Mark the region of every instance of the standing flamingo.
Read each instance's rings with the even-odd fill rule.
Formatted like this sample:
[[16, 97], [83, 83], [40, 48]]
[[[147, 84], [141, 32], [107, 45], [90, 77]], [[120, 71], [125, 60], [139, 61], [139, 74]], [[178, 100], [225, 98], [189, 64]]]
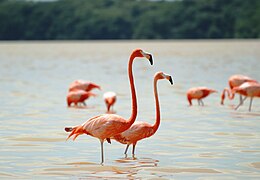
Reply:
[[78, 102], [79, 103], [83, 103], [86, 107], [85, 100], [92, 96], [96, 96], [97, 95], [91, 92], [87, 92], [83, 90], [74, 90], [69, 92], [68, 91], [67, 100], [67, 104], [69, 108], [73, 102], [77, 107]]
[[114, 92], [106, 92], [106, 94], [105, 92], [103, 96], [107, 109], [107, 113], [111, 112], [110, 111], [110, 108], [113, 107], [114, 103], [115, 105], [116, 99], [116, 93]]
[[240, 103], [236, 106], [235, 110], [237, 110], [238, 109], [240, 105], [242, 105], [244, 101], [245, 101], [247, 97], [250, 97], [250, 100], [249, 111], [251, 111], [252, 102], [254, 97], [260, 97], [260, 84], [255, 82], [246, 82], [244, 83], [238, 87], [236, 87], [232, 89], [233, 93], [239, 93], [241, 95], [245, 96]]
[[75, 81], [71, 83], [69, 87], [69, 91], [78, 90], [90, 91], [95, 88], [100, 89], [102, 88], [98, 85], [92, 82], [81, 80], [75, 80]]
[[127, 144], [126, 148], [124, 153], [127, 158], [127, 151], [130, 145], [132, 144], [133, 146], [132, 153], [134, 159], [134, 157], [135, 147], [138, 141], [143, 140], [141, 139], [147, 138], [155, 134], [160, 124], [160, 108], [158, 95], [157, 88], [157, 81], [161, 79], [165, 79], [169, 80], [172, 85], [173, 83], [172, 79], [170, 75], [167, 75], [162, 72], [157, 72], [154, 77], [154, 92], [156, 107], [156, 122], [152, 125], [145, 122], [136, 122], [128, 129], [120, 134], [114, 136], [113, 139], [123, 144]]
[[[227, 93], [228, 97], [230, 100], [234, 99], [235, 95], [236, 94], [232, 93], [232, 89], [239, 86], [244, 83], [247, 82], [257, 82], [257, 81], [247, 76], [241, 75], [232, 75], [229, 79], [228, 81], [230, 89], [226, 88], [225, 87], [221, 95], [221, 104], [224, 105], [225, 94]], [[242, 95], [240, 95], [240, 104], [242, 101]]]
[[194, 87], [196, 88], [192, 88], [187, 91], [187, 98], [190, 105], [191, 107], [192, 103], [192, 99], [196, 99], [198, 100], [198, 104], [204, 106], [204, 104], [202, 100], [204, 98], [208, 96], [209, 94], [217, 92], [216, 90], [207, 88], [208, 87]]
[[132, 68], [133, 60], [137, 57], [145, 57], [150, 61], [151, 65], [153, 64], [152, 55], [147, 53], [146, 53], [140, 49], [135, 49], [132, 53], [129, 60], [128, 67], [128, 72], [130, 84], [131, 93], [132, 97], [132, 113], [129, 119], [128, 120], [123, 118], [123, 117], [113, 114], [105, 114], [101, 115], [91, 118], [81, 125], [80, 125], [73, 127], [66, 127], [64, 131], [71, 132], [67, 139], [67, 140], [73, 135], [75, 135], [73, 139], [74, 140], [75, 140], [77, 136], [86, 133], [84, 134], [90, 135], [99, 139], [101, 144], [101, 164], [103, 164], [104, 160], [103, 146], [104, 140], [107, 140], [110, 144], [110, 138], [128, 129], [134, 122], [136, 118], [137, 114], [137, 99], [136, 95], [133, 75]]

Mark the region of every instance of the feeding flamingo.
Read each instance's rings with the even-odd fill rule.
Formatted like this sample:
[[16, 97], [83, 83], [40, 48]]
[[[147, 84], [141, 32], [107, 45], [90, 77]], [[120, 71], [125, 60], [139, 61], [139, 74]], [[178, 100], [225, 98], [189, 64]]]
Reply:
[[95, 88], [100, 89], [102, 88], [98, 85], [92, 82], [81, 80], [75, 80], [75, 81], [71, 83], [69, 87], [69, 91], [78, 90], [90, 91]]
[[104, 160], [103, 146], [104, 140], [107, 140], [110, 144], [110, 138], [128, 129], [134, 122], [136, 118], [137, 114], [137, 100], [134, 82], [133, 74], [132, 70], [133, 60], [137, 57], [145, 57], [150, 61], [151, 65], [153, 64], [152, 55], [147, 53], [146, 53], [140, 49], [137, 49], [132, 52], [128, 64], [128, 73], [130, 85], [132, 100], [132, 111], [131, 115], [129, 119], [126, 119], [120, 116], [113, 114], [105, 114], [101, 115], [91, 118], [81, 125], [80, 125], [73, 127], [66, 127], [64, 131], [71, 132], [67, 139], [67, 140], [73, 135], [75, 135], [73, 139], [74, 141], [78, 135], [85, 134], [95, 137], [99, 139], [101, 144], [101, 164], [103, 164]]
[[92, 96], [96, 96], [97, 95], [91, 92], [87, 92], [83, 90], [76, 90], [68, 92], [67, 99], [67, 104], [69, 108], [73, 102], [77, 107], [78, 103], [83, 103], [86, 107], [85, 100]]
[[250, 100], [249, 111], [251, 111], [252, 102], [254, 97], [260, 97], [260, 84], [255, 82], [246, 82], [244, 83], [238, 87], [233, 88], [232, 91], [234, 93], [239, 93], [241, 95], [245, 96], [240, 103], [236, 106], [235, 110], [237, 110], [239, 106], [241, 106], [248, 96], [249, 98], [250, 96]]
[[110, 108], [113, 107], [114, 103], [115, 105], [116, 99], [116, 93], [114, 92], [106, 92], [106, 94], [105, 92], [103, 96], [107, 109], [108, 114], [110, 112]]
[[[228, 81], [230, 89], [226, 88], [225, 87], [221, 95], [221, 104], [224, 105], [225, 94], [227, 93], [228, 97], [230, 100], [234, 99], [235, 95], [236, 94], [232, 93], [232, 89], [239, 86], [244, 83], [247, 82], [257, 82], [257, 81], [247, 76], [241, 75], [232, 75], [229, 79]], [[240, 95], [240, 104], [242, 101], [242, 95]]]
[[216, 90], [207, 88], [208, 87], [194, 87], [196, 88], [192, 88], [187, 91], [187, 98], [190, 105], [191, 107], [192, 103], [192, 99], [196, 99], [198, 100], [198, 104], [204, 106], [204, 104], [202, 100], [204, 98], [208, 96], [209, 94], [217, 92]]
[[160, 124], [160, 108], [158, 95], [157, 88], [157, 81], [162, 79], [166, 79], [170, 81], [171, 84], [174, 84], [170, 75], [167, 75], [162, 72], [157, 72], [154, 77], [154, 92], [156, 108], [156, 121], [153, 125], [145, 122], [136, 122], [128, 129], [120, 134], [114, 136], [113, 139], [123, 144], [127, 144], [126, 148], [124, 153], [127, 158], [127, 151], [130, 145], [132, 144], [133, 145], [132, 154], [134, 158], [135, 147], [138, 141], [143, 140], [141, 139], [147, 138], [155, 134]]

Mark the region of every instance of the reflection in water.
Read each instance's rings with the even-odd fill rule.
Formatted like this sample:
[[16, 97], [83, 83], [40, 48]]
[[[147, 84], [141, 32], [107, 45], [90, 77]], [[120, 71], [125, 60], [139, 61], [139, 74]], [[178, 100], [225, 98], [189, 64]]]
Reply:
[[[220, 94], [216, 94], [205, 100], [206, 107], [188, 107], [185, 93], [190, 87], [201, 86], [211, 87], [221, 92], [223, 88], [228, 86], [227, 81], [232, 74], [245, 74], [260, 81], [259, 66], [259, 41], [114, 41], [96, 41], [64, 42], [0, 42], [0, 91], [1, 107], [0, 120], [1, 124], [0, 137], [0, 179], [14, 178], [27, 179], [35, 178], [44, 179], [88, 179], [92, 178], [109, 179], [213, 179], [259, 179], [260, 125], [260, 99], [254, 99], [252, 112], [248, 112], [248, 101], [235, 112], [234, 108], [238, 103], [237, 97], [232, 101], [227, 101], [224, 106], [220, 106]], [[116, 112], [123, 117], [129, 117], [131, 110], [131, 99], [127, 71], [127, 65], [129, 54], [136, 46], [153, 53], [155, 64], [153, 68], [147, 68], [147, 62], [141, 61], [136, 61], [133, 66], [138, 100], [138, 120], [154, 123], [153, 74], [158, 71], [163, 71], [172, 75], [177, 83], [174, 87], [169, 87], [167, 82], [161, 82], [159, 91], [161, 107], [161, 124], [157, 132], [152, 138], [146, 139], [138, 144], [138, 158], [118, 158], [125, 147], [114, 141], [110, 144], [105, 145], [106, 159], [104, 167], [94, 162], [99, 162], [100, 155], [99, 142], [88, 136], [82, 136], [74, 142], [66, 142], [67, 135], [64, 131], [64, 126], [79, 124], [96, 115], [107, 112], [101, 95], [108, 90], [117, 91], [118, 97]], [[78, 78], [96, 82], [102, 86], [102, 90], [97, 92], [98, 96], [88, 100], [88, 107], [67, 107], [66, 100], [68, 85], [73, 81]]]
[[141, 167], [156, 167], [158, 165], [159, 161], [154, 159], [148, 158], [138, 158], [134, 157], [136, 158], [123, 158], [116, 160], [116, 162], [121, 163], [123, 163], [123, 165], [127, 166], [131, 165], [130, 166], [134, 168]]

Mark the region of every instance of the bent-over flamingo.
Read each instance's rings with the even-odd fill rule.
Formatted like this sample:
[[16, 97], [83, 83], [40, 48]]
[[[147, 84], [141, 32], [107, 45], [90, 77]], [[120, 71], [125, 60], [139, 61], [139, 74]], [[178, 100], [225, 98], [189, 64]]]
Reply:
[[187, 92], [187, 98], [190, 105], [191, 107], [192, 103], [192, 99], [196, 99], [198, 100], [198, 104], [204, 106], [204, 104], [202, 100], [204, 98], [208, 96], [209, 94], [217, 92], [216, 90], [207, 88], [208, 87], [193, 87], [195, 88], [190, 88]]
[[246, 82], [244, 83], [238, 87], [233, 88], [232, 91], [234, 93], [239, 93], [241, 95], [245, 96], [240, 103], [236, 106], [235, 110], [237, 110], [239, 106], [241, 106], [248, 96], [249, 98], [250, 96], [250, 100], [249, 111], [251, 111], [252, 102], [254, 97], [260, 97], [260, 84], [255, 82]]
[[114, 92], [106, 92], [106, 94], [105, 92], [103, 96], [107, 109], [107, 113], [111, 112], [110, 111], [110, 108], [113, 107], [114, 103], [115, 105], [116, 99], [116, 93]]
[[96, 88], [100, 90], [101, 88], [100, 86], [92, 82], [81, 80], [75, 80], [75, 81], [71, 83], [69, 87], [69, 91], [79, 90], [90, 91], [95, 88]]
[[67, 139], [68, 139], [73, 135], [75, 135], [73, 139], [74, 141], [78, 135], [85, 134], [95, 137], [99, 139], [101, 144], [101, 164], [103, 164], [104, 160], [103, 146], [104, 140], [107, 140], [110, 144], [110, 138], [128, 129], [134, 122], [136, 118], [137, 114], [137, 99], [136, 95], [133, 75], [132, 68], [133, 60], [137, 57], [145, 57], [150, 61], [151, 65], [153, 64], [152, 55], [147, 53], [146, 53], [140, 49], [137, 49], [132, 52], [128, 64], [128, 73], [132, 98], [132, 111], [131, 115], [129, 119], [126, 119], [120, 116], [113, 114], [105, 114], [101, 115], [91, 118], [81, 125], [80, 125], [73, 127], [67, 127], [66, 126], [65, 131], [70, 132], [71, 130], [71, 132]]
[[112, 138], [123, 144], [127, 144], [126, 148], [124, 153], [127, 158], [127, 151], [130, 145], [133, 144], [132, 155], [134, 159], [134, 157], [135, 147], [138, 141], [143, 140], [141, 139], [147, 138], [155, 134], [160, 124], [160, 108], [158, 95], [157, 86], [157, 81], [161, 79], [165, 79], [169, 80], [172, 85], [173, 83], [172, 79], [170, 75], [167, 75], [162, 72], [157, 72], [154, 77], [154, 93], [156, 108], [156, 121], [153, 125], [145, 122], [139, 122], [141, 121], [136, 122], [128, 129], [120, 134], [117, 135]]
[[[225, 94], [227, 93], [228, 97], [230, 100], [234, 99], [235, 95], [236, 94], [232, 93], [232, 89], [239, 86], [244, 83], [247, 82], [257, 82], [257, 81], [247, 76], [243, 75], [232, 75], [228, 80], [229, 85], [230, 89], [226, 88], [225, 87], [221, 95], [221, 105], [224, 105]], [[240, 95], [240, 104], [242, 101], [242, 95]]]
[[86, 106], [85, 102], [84, 101], [90, 97], [92, 96], [96, 96], [97, 95], [91, 92], [87, 92], [83, 90], [75, 90], [68, 92], [67, 99], [67, 104], [69, 108], [73, 102], [77, 107], [78, 103], [82, 103]]

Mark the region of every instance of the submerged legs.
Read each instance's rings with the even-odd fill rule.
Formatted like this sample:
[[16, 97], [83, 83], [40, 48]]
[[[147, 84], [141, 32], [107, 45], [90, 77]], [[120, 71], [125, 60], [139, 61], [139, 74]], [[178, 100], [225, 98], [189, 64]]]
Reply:
[[251, 107], [253, 99], [253, 96], [252, 98], [251, 96], [250, 101], [249, 111], [251, 111]]
[[104, 158], [103, 147], [103, 142], [105, 141], [101, 140], [100, 139], [101, 147], [101, 164], [102, 166], [104, 162]]
[[124, 154], [125, 154], [125, 158], [127, 158], [127, 153], [129, 146], [129, 144], [127, 144]]
[[242, 105], [245, 100], [246, 100], [247, 96], [246, 95], [244, 99], [242, 99], [242, 100], [235, 108], [236, 111], [239, 107], [240, 106]]

